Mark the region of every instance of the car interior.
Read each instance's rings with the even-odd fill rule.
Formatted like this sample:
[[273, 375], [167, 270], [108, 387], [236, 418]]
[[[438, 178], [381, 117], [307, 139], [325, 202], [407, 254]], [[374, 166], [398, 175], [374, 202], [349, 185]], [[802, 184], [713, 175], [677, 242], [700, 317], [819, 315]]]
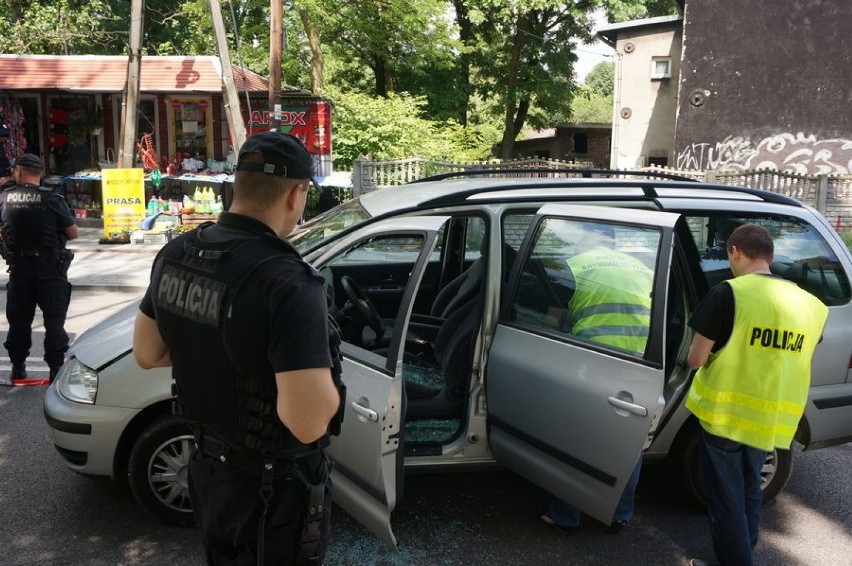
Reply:
[[[474, 342], [482, 318], [483, 292], [487, 267], [487, 242], [484, 218], [477, 216], [456, 216], [444, 225], [419, 285], [404, 342], [402, 373], [406, 394], [405, 450], [415, 451], [425, 445], [439, 445], [449, 442], [462, 432], [467, 411]], [[388, 353], [404, 291], [425, 241], [413, 235], [394, 235], [358, 244], [352, 249], [329, 261], [322, 270], [331, 294], [331, 311], [342, 328], [343, 340], [384, 358]]]

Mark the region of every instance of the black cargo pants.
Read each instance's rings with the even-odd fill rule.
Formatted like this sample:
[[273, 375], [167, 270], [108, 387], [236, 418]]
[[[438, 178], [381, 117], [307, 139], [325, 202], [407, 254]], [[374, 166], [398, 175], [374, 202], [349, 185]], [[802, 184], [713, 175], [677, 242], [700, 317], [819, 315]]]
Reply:
[[44, 361], [53, 369], [57, 369], [62, 365], [68, 347], [69, 339], [64, 327], [71, 296], [71, 286], [57, 256], [21, 257], [12, 260], [7, 291], [6, 317], [10, 327], [4, 345], [8, 352], [12, 363], [24, 363], [29, 354], [32, 343], [31, 334], [36, 305], [42, 311], [45, 329], [44, 346]]
[[[189, 489], [196, 521], [203, 534], [207, 562], [212, 566], [253, 566], [257, 564], [257, 535], [263, 504], [259, 491], [261, 480], [260, 475], [248, 473], [195, 450], [189, 465]], [[307, 505], [307, 489], [299, 480], [276, 480], [265, 523], [264, 565], [296, 566]], [[322, 535], [319, 554], [321, 563], [329, 541], [331, 513], [331, 480], [326, 483], [326, 495], [323, 516]], [[315, 481], [323, 467], [324, 454], [316, 454], [300, 460], [298, 465], [309, 481]]]

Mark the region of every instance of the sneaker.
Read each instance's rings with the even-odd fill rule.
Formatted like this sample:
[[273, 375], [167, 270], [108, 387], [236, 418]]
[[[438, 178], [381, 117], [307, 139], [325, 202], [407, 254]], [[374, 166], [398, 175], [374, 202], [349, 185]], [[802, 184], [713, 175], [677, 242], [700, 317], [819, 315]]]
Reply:
[[714, 562], [705, 561], [701, 559], [695, 558], [694, 558], [689, 561], [689, 566], [718, 566], [718, 563]]
[[618, 535], [627, 527], [628, 523], [627, 521], [614, 520], [606, 529], [609, 534]]
[[53, 383], [58, 373], [59, 369], [58, 367], [50, 367], [49, 372], [49, 383]]
[[13, 362], [11, 371], [10, 376], [10, 380], [18, 380], [27, 378], [26, 366], [25, 362]]
[[563, 534], [569, 535], [577, 531], [578, 527], [576, 526], [563, 526], [556, 523], [548, 513], [545, 513], [540, 516], [541, 521]]

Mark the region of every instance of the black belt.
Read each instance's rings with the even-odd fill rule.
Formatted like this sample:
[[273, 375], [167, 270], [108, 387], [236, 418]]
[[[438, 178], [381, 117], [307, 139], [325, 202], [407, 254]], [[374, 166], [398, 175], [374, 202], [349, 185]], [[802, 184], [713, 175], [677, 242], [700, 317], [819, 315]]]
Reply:
[[11, 251], [10, 254], [13, 257], [28, 257], [51, 256], [56, 256], [60, 254], [60, 250], [56, 249], [45, 249], [41, 250], [37, 249], [28, 249], [24, 250], [16, 251]]
[[205, 455], [215, 459], [224, 464], [232, 466], [246, 472], [261, 476], [267, 463], [273, 463], [274, 479], [292, 479], [294, 466], [297, 460], [322, 452], [320, 448], [313, 445], [309, 449], [303, 450], [286, 457], [266, 458], [259, 454], [253, 453], [243, 449], [236, 448], [221, 440], [211, 436], [204, 435], [196, 441], [199, 450]]

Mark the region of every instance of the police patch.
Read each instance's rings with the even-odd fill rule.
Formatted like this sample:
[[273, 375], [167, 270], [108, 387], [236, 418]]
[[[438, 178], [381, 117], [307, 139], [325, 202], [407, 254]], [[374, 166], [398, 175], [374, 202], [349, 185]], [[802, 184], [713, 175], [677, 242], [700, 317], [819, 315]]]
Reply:
[[227, 285], [204, 276], [186, 271], [171, 265], [164, 265], [156, 292], [156, 303], [158, 307], [179, 316], [201, 324], [218, 327], [226, 293]]

